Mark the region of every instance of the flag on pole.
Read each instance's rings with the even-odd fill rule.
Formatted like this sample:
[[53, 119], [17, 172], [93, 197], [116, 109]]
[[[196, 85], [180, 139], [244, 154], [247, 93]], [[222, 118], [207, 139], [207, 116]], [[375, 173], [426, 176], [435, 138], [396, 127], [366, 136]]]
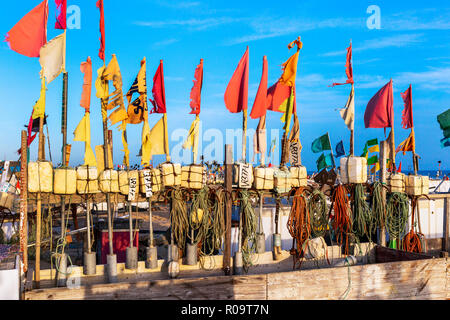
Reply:
[[[146, 78], [146, 59], [144, 58], [141, 62], [141, 67], [138, 74], [129, 90], [126, 95], [127, 100], [129, 104], [127, 112], [128, 114], [128, 118], [127, 123], [132, 124], [138, 124], [148, 119], [148, 110], [146, 102], [147, 89]], [[132, 103], [131, 101], [134, 93], [141, 94]]]
[[45, 111], [46, 95], [46, 91], [45, 80], [43, 76], [41, 79], [41, 87], [40, 96], [33, 108], [33, 111], [32, 118], [35, 119], [44, 117]]
[[60, 73], [65, 70], [66, 41], [66, 35], [67, 34], [63, 33], [51, 40], [42, 47], [41, 46], [39, 61], [42, 69], [41, 74], [45, 77], [48, 84], [58, 77]]
[[325, 155], [323, 152], [316, 162], [317, 167], [318, 171], [320, 171], [325, 168], [332, 167], [333, 165], [333, 160], [331, 156], [331, 154]]
[[56, 8], [56, 18], [55, 29], [66, 29], [67, 27], [66, 20], [67, 4], [67, 0], [55, 0]]
[[353, 79], [352, 60], [352, 43], [350, 43], [350, 45], [347, 49], [346, 67], [346, 71], [347, 79], [345, 83], [333, 83], [331, 86], [333, 87], [337, 85], [353, 84], [354, 83]]
[[267, 58], [265, 55], [263, 58], [263, 64], [262, 75], [261, 79], [255, 99], [253, 105], [250, 115], [251, 119], [257, 119], [262, 117], [266, 115], [267, 109], [267, 96], [268, 74], [268, 65]]
[[376, 155], [373, 156], [368, 159], [368, 160], [367, 164], [370, 165], [374, 165], [374, 164], [378, 163], [378, 156]]
[[393, 93], [392, 80], [378, 91], [374, 97], [370, 100], [366, 108], [364, 119], [366, 128], [384, 128], [388, 127], [392, 128], [393, 124], [394, 115], [393, 106]]
[[191, 101], [190, 102], [190, 106], [192, 110], [190, 113], [191, 114], [199, 115], [201, 108], [201, 94], [203, 82], [203, 59], [201, 59], [199, 64], [195, 70], [194, 75], [193, 86], [191, 90], [190, 97]]
[[6, 35], [5, 40], [8, 44], [11, 50], [23, 55], [30, 57], [39, 57], [41, 47], [47, 43], [47, 30], [48, 8], [48, 4], [47, 0], [44, 0], [21, 19], [16, 24]]
[[85, 142], [85, 146], [84, 165], [91, 166], [97, 166], [97, 161], [96, 163], [95, 155], [91, 147], [91, 141], [90, 118], [90, 113], [85, 111], [85, 114], [80, 122], [76, 128], [74, 132], [74, 141], [78, 141]]
[[225, 105], [228, 110], [232, 113], [238, 113], [242, 111], [247, 109], [248, 105], [248, 87], [249, 65], [249, 49], [248, 46], [238, 65], [230, 81], [227, 86], [224, 97]]
[[397, 170], [397, 173], [401, 173], [402, 171], [402, 163], [401, 161]]
[[194, 121], [193, 121], [189, 130], [188, 136], [186, 140], [182, 146], [183, 149], [188, 149], [192, 148], [194, 162], [195, 162], [197, 157], [198, 151], [199, 128], [200, 124], [200, 119], [197, 115]]
[[413, 119], [412, 100], [412, 87], [410, 84], [410, 87], [403, 93], [401, 93], [402, 98], [404, 102], [404, 109], [402, 113], [402, 125], [404, 129], [409, 129], [413, 127], [414, 127]]
[[338, 158], [345, 155], [345, 151], [343, 141], [341, 140], [336, 146], [336, 153], [335, 157]]
[[103, 0], [98, 0], [96, 4], [97, 8], [99, 8], [100, 14], [100, 41], [99, 58], [104, 61], [105, 61], [105, 30], [104, 11], [104, 7]]
[[81, 98], [80, 102], [80, 106], [84, 108], [86, 112], [90, 112], [90, 102], [91, 98], [92, 82], [92, 62], [90, 57], [88, 57], [86, 61], [87, 62], [82, 62], [80, 66], [80, 71], [84, 74], [83, 79], [83, 84]]
[[269, 88], [268, 87], [267, 94], [267, 109], [271, 111], [280, 112], [284, 112], [279, 109], [284, 109], [283, 105], [287, 104], [289, 97], [290, 99], [291, 92], [291, 88], [288, 86], [284, 85], [279, 82], [276, 82], [276, 83]]
[[350, 95], [345, 106], [345, 107], [340, 110], [340, 114], [345, 123], [349, 130], [354, 130], [355, 107], [354, 92], [354, 88], [352, 84]]
[[331, 150], [331, 146], [329, 138], [328, 133], [320, 137], [313, 141], [311, 149], [312, 149], [312, 152], [317, 153], [318, 153], [325, 150]]
[[415, 152], [415, 134], [413, 129], [412, 129], [410, 134], [407, 139], [400, 143], [396, 150], [396, 153], [403, 152], [403, 155], [405, 155], [407, 151]]
[[154, 100], [149, 99], [152, 104], [154, 108], [149, 113], [166, 113], [166, 107], [165, 90], [164, 81], [163, 64], [163, 60], [160, 60], [160, 64], [154, 76], [153, 81], [153, 85], [152, 92]]

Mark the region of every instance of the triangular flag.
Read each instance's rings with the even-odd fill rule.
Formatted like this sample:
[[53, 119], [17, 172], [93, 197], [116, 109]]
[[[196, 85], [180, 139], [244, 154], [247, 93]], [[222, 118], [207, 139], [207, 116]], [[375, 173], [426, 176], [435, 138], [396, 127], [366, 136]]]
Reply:
[[154, 100], [149, 99], [152, 104], [153, 104], [154, 108], [149, 113], [161, 113], [166, 114], [166, 105], [165, 90], [164, 79], [163, 64], [163, 60], [160, 60], [160, 64], [154, 76], [153, 81], [153, 85], [152, 92]]
[[5, 40], [8, 44], [11, 50], [23, 55], [30, 57], [39, 57], [41, 47], [45, 45], [47, 41], [47, 29], [48, 7], [47, 0], [44, 0], [21, 19], [6, 35]]
[[188, 149], [192, 148], [194, 163], [196, 160], [198, 152], [198, 148], [199, 132], [200, 119], [197, 115], [194, 121], [193, 121], [189, 130], [188, 136], [186, 140], [182, 146], [183, 149]]
[[55, 0], [57, 14], [56, 17], [55, 29], [66, 29], [67, 27], [66, 20], [67, 4], [67, 0]]
[[267, 91], [267, 109], [271, 111], [279, 112], [283, 112], [283, 111], [279, 109], [284, 109], [283, 105], [287, 104], [289, 97], [290, 99], [291, 93], [291, 88], [288, 86], [284, 85], [279, 82], [276, 82], [275, 84], [270, 87]]
[[228, 110], [232, 113], [238, 113], [242, 111], [247, 109], [248, 103], [248, 87], [249, 65], [249, 49], [248, 46], [236, 69], [230, 81], [227, 86], [224, 97], [225, 105]]
[[415, 152], [415, 134], [413, 129], [412, 129], [410, 134], [407, 139], [400, 143], [396, 150], [396, 153], [402, 151], [403, 153], [404, 156], [408, 151]]
[[85, 146], [84, 165], [91, 166], [97, 166], [97, 162], [95, 158], [95, 155], [91, 147], [91, 141], [90, 118], [90, 113], [86, 111], [84, 116], [78, 125], [74, 132], [74, 141], [78, 141], [85, 142]]
[[101, 60], [105, 61], [105, 30], [104, 11], [104, 7], [103, 0], [98, 0], [96, 4], [97, 8], [99, 8], [100, 14], [100, 43], [99, 56]]
[[40, 96], [33, 108], [33, 111], [32, 118], [35, 119], [44, 117], [45, 112], [46, 96], [46, 91], [45, 80], [42, 76], [41, 81], [41, 87]]
[[263, 67], [261, 80], [258, 89], [250, 115], [251, 119], [256, 119], [266, 115], [267, 107], [267, 95], [268, 73], [268, 65], [267, 58], [265, 55], [263, 58]]
[[166, 113], [155, 125], [150, 132], [149, 139], [151, 142], [151, 148], [150, 155], [160, 155], [169, 154], [167, 137], [166, 118]]
[[410, 84], [410, 87], [403, 93], [401, 93], [402, 98], [404, 102], [404, 109], [402, 113], [402, 127], [405, 129], [409, 129], [413, 127], [414, 127], [413, 119], [412, 100], [412, 87]]
[[365, 127], [368, 128], [384, 128], [388, 127], [392, 128], [394, 116], [393, 105], [393, 95], [392, 80], [378, 91], [376, 95], [370, 100], [368, 104], [364, 115]]
[[313, 153], [318, 153], [325, 150], [331, 150], [331, 147], [329, 138], [328, 133], [314, 140], [311, 147]]

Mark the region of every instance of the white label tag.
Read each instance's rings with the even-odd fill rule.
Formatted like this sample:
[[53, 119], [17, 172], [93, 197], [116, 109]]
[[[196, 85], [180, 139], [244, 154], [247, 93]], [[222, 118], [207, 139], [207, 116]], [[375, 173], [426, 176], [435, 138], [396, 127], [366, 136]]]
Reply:
[[130, 201], [134, 201], [135, 199], [136, 193], [137, 179], [135, 178], [130, 178], [129, 181], [129, 187], [128, 200]]
[[299, 142], [290, 142], [289, 155], [291, 166], [299, 166], [300, 164], [300, 147]]
[[152, 191], [152, 182], [151, 173], [149, 170], [145, 170], [143, 176], [144, 174], [144, 180], [146, 196], [147, 198], [151, 198], [153, 194]]
[[252, 178], [251, 180], [252, 170], [252, 165], [250, 164], [241, 164], [240, 162], [239, 167], [239, 188], [247, 188], [245, 189], [251, 188]]

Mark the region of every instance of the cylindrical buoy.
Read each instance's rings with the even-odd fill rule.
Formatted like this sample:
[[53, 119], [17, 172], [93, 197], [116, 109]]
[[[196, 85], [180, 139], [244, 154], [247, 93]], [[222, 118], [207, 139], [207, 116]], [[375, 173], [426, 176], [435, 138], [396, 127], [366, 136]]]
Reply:
[[96, 256], [95, 252], [86, 252], [85, 251], [84, 256], [83, 273], [86, 275], [95, 275], [96, 273]]
[[197, 245], [193, 244], [186, 244], [186, 264], [189, 265], [196, 265], [197, 263]]
[[273, 234], [273, 256], [274, 260], [280, 260], [281, 258], [281, 234]]
[[127, 247], [126, 250], [126, 265], [125, 265], [127, 269], [137, 269], [138, 263], [138, 251], [137, 247]]
[[266, 249], [265, 246], [265, 234], [263, 233], [260, 233], [256, 234], [256, 243], [257, 247], [256, 249], [258, 254], [262, 254], [265, 253]]
[[243, 263], [242, 252], [236, 252], [233, 261], [233, 273], [236, 275], [241, 275], [243, 272]]
[[62, 287], [66, 286], [67, 276], [67, 255], [63, 253], [62, 255], [61, 253], [58, 263], [58, 268], [57, 283], [58, 287]]
[[147, 247], [146, 250], [146, 258], [145, 267], [148, 269], [156, 269], [158, 266], [157, 252], [157, 248], [155, 247]]
[[111, 283], [116, 283], [117, 281], [117, 256], [114, 254], [110, 254], [108, 255], [107, 256], [107, 270], [108, 282]]
[[177, 246], [169, 244], [168, 247], [168, 254], [167, 261], [169, 262], [174, 261], [178, 261], [179, 259], [179, 251]]
[[179, 274], [180, 270], [179, 269], [179, 263], [176, 261], [171, 261], [168, 266], [168, 273], [170, 278], [172, 279], [176, 278]]

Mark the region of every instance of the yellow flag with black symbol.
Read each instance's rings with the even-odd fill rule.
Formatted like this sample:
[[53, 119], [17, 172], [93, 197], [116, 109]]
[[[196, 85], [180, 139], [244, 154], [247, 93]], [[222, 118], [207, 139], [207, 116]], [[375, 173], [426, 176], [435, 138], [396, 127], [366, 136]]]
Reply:
[[102, 78], [103, 73], [106, 67], [104, 66], [103, 66], [97, 70], [97, 78], [95, 82], [96, 93], [96, 97], [100, 99], [107, 99], [109, 94], [109, 90], [108, 81], [104, 81]]
[[84, 116], [76, 128], [74, 132], [74, 141], [78, 141], [85, 142], [85, 146], [84, 165], [91, 166], [97, 166], [97, 162], [93, 151], [91, 147], [91, 139], [90, 132], [91, 134], [90, 125], [90, 113], [86, 112]]
[[43, 118], [45, 113], [46, 93], [45, 79], [43, 76], [41, 79], [41, 87], [40, 96], [38, 100], [34, 106], [33, 109], [32, 119]]

